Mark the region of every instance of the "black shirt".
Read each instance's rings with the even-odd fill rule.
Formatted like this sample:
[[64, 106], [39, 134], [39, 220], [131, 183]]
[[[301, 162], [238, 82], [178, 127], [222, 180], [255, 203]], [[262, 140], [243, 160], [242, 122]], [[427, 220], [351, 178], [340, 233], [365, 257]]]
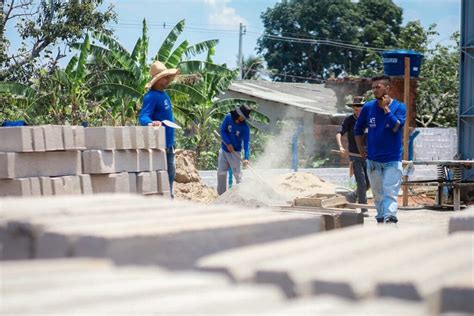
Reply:
[[346, 132], [348, 134], [349, 152], [354, 153], [359, 153], [355, 139], [354, 128], [357, 119], [353, 114], [351, 115], [346, 117], [343, 122], [341, 126], [338, 129], [337, 133], [339, 133], [343, 136]]

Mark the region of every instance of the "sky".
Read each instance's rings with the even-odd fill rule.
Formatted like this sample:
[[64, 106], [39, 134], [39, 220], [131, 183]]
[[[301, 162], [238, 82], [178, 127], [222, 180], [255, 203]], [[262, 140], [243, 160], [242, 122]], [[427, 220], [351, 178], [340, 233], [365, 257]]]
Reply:
[[[236, 67], [238, 51], [239, 31], [239, 24], [243, 23], [246, 27], [246, 33], [243, 37], [243, 56], [256, 55], [256, 42], [263, 30], [260, 14], [280, 1], [274, 0], [104, 0], [104, 5], [113, 4], [118, 15], [118, 24], [110, 25], [115, 30], [115, 34], [125, 48], [131, 50], [141, 34], [142, 20], [146, 19], [149, 27], [150, 43], [150, 55], [154, 57], [162, 42], [173, 26], [182, 19], [186, 20], [185, 30], [180, 39], [186, 39], [192, 44], [211, 39], [219, 39], [214, 60], [218, 64], [225, 63], [231, 67]], [[460, 13], [461, 7], [460, 0], [393, 0], [397, 5], [403, 8], [404, 16], [403, 24], [413, 20], [420, 20], [423, 26], [427, 27], [433, 23], [437, 23], [440, 36], [435, 40], [446, 43], [452, 33], [460, 28]], [[16, 35], [10, 27], [6, 33], [13, 46], [20, 40], [14, 39]]]

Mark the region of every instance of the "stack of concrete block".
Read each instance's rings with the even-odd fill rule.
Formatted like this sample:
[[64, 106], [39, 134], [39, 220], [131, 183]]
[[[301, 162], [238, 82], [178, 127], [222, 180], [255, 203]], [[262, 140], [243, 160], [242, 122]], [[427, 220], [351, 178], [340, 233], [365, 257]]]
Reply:
[[84, 138], [84, 127], [49, 125], [43, 126], [21, 127], [0, 127], [0, 196], [29, 196], [75, 194], [91, 193], [90, 178], [82, 173], [81, 150], [85, 149]]
[[[472, 232], [466, 232], [449, 235], [435, 227], [398, 228], [389, 226], [367, 227], [360, 226], [276, 242], [231, 250], [200, 259], [197, 263], [199, 269], [224, 272], [236, 281], [274, 284], [278, 286], [290, 297], [321, 295], [333, 295], [353, 300], [362, 300], [368, 298], [392, 298], [410, 301], [416, 301], [429, 305], [433, 313], [448, 312], [473, 313], [474, 277], [473, 273], [474, 259], [472, 253], [474, 236]], [[284, 249], [285, 257], [280, 256]]]
[[86, 150], [82, 152], [83, 166], [83, 173], [90, 174], [92, 185], [92, 192], [97, 193], [125, 193], [158, 194], [165, 195], [169, 194], [169, 184], [167, 170], [165, 135], [164, 128], [133, 126], [125, 127], [94, 127], [85, 129], [85, 142]]
[[276, 287], [253, 284], [233, 284], [222, 276], [206, 274], [201, 272], [171, 272], [157, 268], [115, 266], [106, 259], [73, 259], [39, 260], [5, 262], [2, 266], [2, 303], [0, 308], [1, 314], [27, 314], [96, 315], [109, 314], [210, 315], [400, 315], [429, 315], [426, 307], [420, 304], [388, 299], [367, 300], [363, 302], [355, 302], [335, 297], [309, 298], [293, 300], [286, 300]]
[[0, 196], [33, 196], [66, 195], [101, 193], [131, 193], [168, 195], [170, 190], [167, 171], [165, 129], [161, 128], [135, 126], [119, 127], [95, 127], [87, 128], [72, 126], [44, 125], [46, 126], [16, 127], [0, 127]]

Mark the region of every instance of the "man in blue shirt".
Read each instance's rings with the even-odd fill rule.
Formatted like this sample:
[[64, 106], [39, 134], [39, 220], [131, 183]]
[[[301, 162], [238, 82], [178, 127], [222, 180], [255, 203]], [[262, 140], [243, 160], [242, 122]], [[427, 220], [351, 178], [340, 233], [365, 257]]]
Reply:
[[164, 119], [175, 123], [175, 121], [171, 99], [168, 94], [164, 91], [179, 73], [179, 69], [167, 69], [163, 63], [157, 61], [151, 65], [150, 72], [152, 78], [146, 86], [149, 90], [145, 95], [143, 101], [143, 105], [139, 117], [140, 124], [144, 126], [160, 126], [164, 125], [166, 136], [166, 147], [167, 169], [170, 186], [170, 193], [172, 198], [174, 197], [173, 190], [173, 183], [176, 175], [175, 154], [175, 141], [174, 128], [161, 124]]
[[242, 142], [244, 149], [244, 165], [247, 165], [250, 155], [250, 129], [248, 123], [245, 121], [250, 117], [251, 109], [247, 106], [244, 105], [237, 108], [226, 115], [221, 126], [221, 131], [222, 145], [219, 151], [218, 164], [218, 174], [217, 178], [218, 182], [217, 189], [219, 195], [223, 194], [227, 188], [227, 172], [231, 167], [237, 184], [241, 182], [242, 177], [241, 160]]
[[[406, 118], [406, 105], [398, 100], [393, 99], [389, 96], [390, 84], [390, 78], [386, 76], [372, 78], [372, 89], [376, 99], [366, 103], [362, 109], [355, 126], [356, 143], [360, 153], [363, 158], [367, 158], [367, 169], [377, 211], [376, 220], [380, 223], [397, 223], [398, 195], [402, 179], [402, 162], [401, 164], [403, 145], [402, 139], [403, 135], [403, 128]], [[367, 151], [363, 143], [363, 135], [366, 128], [368, 129]]]

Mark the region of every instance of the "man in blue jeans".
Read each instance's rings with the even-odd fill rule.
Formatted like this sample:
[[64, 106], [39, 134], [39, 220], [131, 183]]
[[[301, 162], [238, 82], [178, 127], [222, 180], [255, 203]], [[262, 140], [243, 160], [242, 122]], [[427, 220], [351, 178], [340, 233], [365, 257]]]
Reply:
[[[386, 76], [381, 76], [372, 78], [372, 89], [376, 99], [368, 102], [363, 107], [355, 126], [356, 143], [360, 153], [363, 158], [367, 158], [367, 166], [368, 174], [377, 210], [376, 220], [380, 223], [397, 223], [398, 195], [402, 179], [402, 162], [401, 164], [403, 145], [402, 139], [403, 135], [403, 128], [406, 118], [406, 105], [398, 100], [393, 99], [389, 96], [390, 86], [390, 78]], [[366, 128], [368, 129], [367, 151], [363, 143], [363, 135]]]
[[150, 73], [152, 78], [146, 86], [149, 90], [145, 95], [143, 101], [143, 105], [139, 117], [140, 124], [144, 126], [160, 126], [164, 125], [166, 136], [166, 147], [167, 169], [170, 186], [170, 193], [172, 198], [174, 197], [173, 188], [173, 183], [176, 175], [175, 154], [175, 140], [174, 129], [163, 124], [162, 121], [165, 120], [175, 122], [171, 100], [168, 94], [164, 91], [179, 73], [179, 69], [167, 69], [163, 63], [157, 61], [150, 67]]

